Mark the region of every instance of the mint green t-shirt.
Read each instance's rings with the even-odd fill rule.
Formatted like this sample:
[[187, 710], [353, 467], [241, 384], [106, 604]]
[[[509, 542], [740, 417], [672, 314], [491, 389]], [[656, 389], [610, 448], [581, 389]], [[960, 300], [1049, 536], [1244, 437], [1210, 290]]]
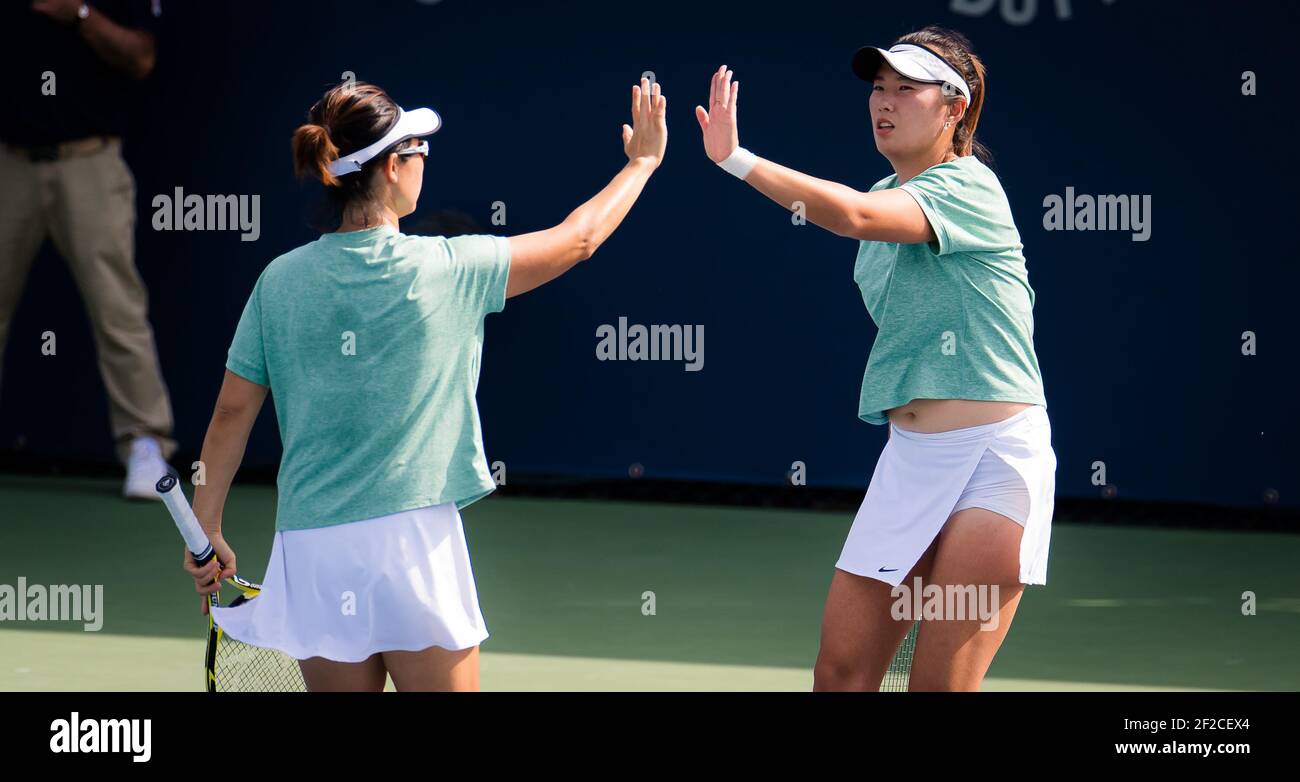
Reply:
[[277, 530], [317, 528], [448, 502], [464, 507], [495, 489], [485, 458], [475, 395], [479, 375], [485, 315], [503, 309], [510, 261], [509, 240], [492, 236], [425, 237], [404, 235], [390, 225], [360, 231], [326, 234], [273, 260], [263, 271], [245, 307], [228, 354], [227, 369], [272, 391], [283, 447], [278, 483]]
[[1032, 341], [1034, 292], [1030, 286], [1020, 238], [1005, 194], [995, 173], [973, 155], [930, 167], [900, 186], [896, 173], [877, 182], [870, 191], [900, 187], [916, 200], [934, 230], [937, 242], [910, 244], [861, 241], [853, 274], [878, 332], [865, 370], [858, 415], [870, 424], [887, 424], [886, 411], [918, 398], [1008, 401], [1046, 405], [1040, 372]]

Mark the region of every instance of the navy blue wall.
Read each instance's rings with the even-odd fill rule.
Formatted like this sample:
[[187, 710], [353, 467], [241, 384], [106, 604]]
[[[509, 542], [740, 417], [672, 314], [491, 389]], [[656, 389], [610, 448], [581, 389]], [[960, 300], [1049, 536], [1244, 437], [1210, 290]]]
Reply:
[[[305, 219], [316, 189], [293, 181], [287, 139], [313, 100], [345, 71], [385, 86], [404, 106], [433, 105], [446, 121], [433, 143], [419, 214], [450, 207], [474, 214], [492, 232], [514, 234], [549, 226], [606, 183], [624, 162], [618, 131], [626, 116], [629, 85], [652, 69], [669, 97], [669, 155], [623, 226], [590, 263], [489, 318], [480, 399], [490, 460], [503, 460], [511, 471], [623, 477], [634, 462], [654, 477], [779, 483], [793, 460], [806, 461], [812, 485], [865, 485], [887, 433], [855, 418], [860, 380], [875, 332], [851, 277], [856, 243], [791, 221], [786, 212], [714, 167], [703, 155], [692, 107], [706, 100], [710, 72], [725, 61], [741, 80], [741, 143], [778, 162], [864, 189], [891, 171], [871, 140], [865, 87], [848, 69], [851, 52], [933, 22], [965, 31], [989, 66], [989, 95], [978, 136], [991, 147], [1021, 231], [1037, 301], [1035, 337], [1053, 423], [1061, 496], [1096, 496], [1091, 464], [1102, 460], [1121, 497], [1260, 505], [1271, 488], [1284, 506], [1300, 507], [1296, 389], [1296, 141], [1291, 34], [1271, 2], [1186, 3], [1074, 0], [1064, 20], [1055, 1], [1009, 3], [1038, 10], [1026, 24], [1010, 24], [997, 4], [983, 17], [956, 14], [947, 0], [899, 3], [550, 3], [546, 2], [164, 2], [167, 38], [157, 72], [145, 89], [126, 153], [140, 185], [139, 265], [152, 293], [152, 315], [183, 447], [197, 453], [221, 376], [225, 350], [255, 277], [273, 257], [314, 237]], [[105, 405], [83, 309], [62, 263], [46, 248], [13, 328], [0, 404], [0, 445], [111, 460]], [[158, 233], [149, 228], [150, 199], [179, 187], [190, 193], [260, 194], [261, 239], [242, 243], [235, 233]], [[690, 373], [673, 363], [596, 361], [596, 327], [622, 317], [636, 323], [705, 324], [705, 370]], [[1152, 239], [1135, 243], [1126, 232], [1047, 232], [1042, 199], [1067, 187], [1089, 194], [1150, 194]], [[271, 465], [278, 459], [278, 436], [268, 413], [252, 438], [246, 464]], [[60, 334], [57, 358], [39, 355], [41, 331]], [[489, 226], [492, 202], [507, 204], [509, 225]], [[1242, 356], [1241, 333], [1257, 332], [1259, 355]], [[1241, 95], [1241, 73], [1258, 74], [1259, 95]]]

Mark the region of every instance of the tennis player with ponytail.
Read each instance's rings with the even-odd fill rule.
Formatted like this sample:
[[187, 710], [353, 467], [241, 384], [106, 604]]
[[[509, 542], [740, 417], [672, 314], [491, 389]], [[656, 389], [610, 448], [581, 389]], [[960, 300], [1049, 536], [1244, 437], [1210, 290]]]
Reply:
[[273, 392], [282, 443], [276, 533], [261, 596], [244, 606], [216, 609], [216, 620], [228, 636], [297, 657], [310, 690], [381, 690], [388, 675], [399, 690], [477, 690], [479, 643], [487, 637], [458, 510], [492, 492], [475, 399], [486, 314], [500, 311], [508, 299], [551, 281], [594, 253], [622, 221], [664, 157], [666, 97], [644, 80], [632, 89], [632, 121], [622, 129], [627, 162], [607, 186], [553, 228], [517, 236], [405, 236], [397, 223], [416, 209], [429, 141], [442, 122], [430, 108], [403, 111], [380, 87], [361, 83], [331, 88], [313, 107], [291, 142], [297, 171], [324, 183], [337, 228], [269, 263], [252, 291], [230, 347], [225, 377], [201, 452], [208, 482], [196, 490], [193, 508], [217, 556], [200, 569], [185, 552], [184, 564], [202, 595], [212, 591], [220, 562], [222, 577], [236, 571], [235, 553], [220, 534], [227, 492], [268, 389]]
[[809, 221], [838, 235], [860, 240], [854, 275], [878, 332], [864, 375], [858, 416], [891, 429], [838, 563], [826, 603], [813, 688], [820, 690], [876, 690], [911, 621], [890, 611], [918, 604], [917, 583], [980, 601], [997, 609], [991, 621], [970, 611], [920, 622], [909, 687], [914, 690], [975, 690], [1008, 632], [1025, 584], [1045, 584], [1056, 464], [1041, 377], [1032, 339], [1034, 295], [1006, 195], [974, 136], [985, 98], [984, 67], [963, 35], [941, 28], [929, 27], [902, 37], [887, 49], [864, 47], [852, 58], [853, 71], [872, 86], [868, 104], [874, 143], [895, 172], [864, 192], [780, 166], [739, 147], [736, 118], [739, 86], [725, 66], [713, 75], [709, 107], [696, 107], [706, 152], [715, 163], [789, 210], [802, 203]]

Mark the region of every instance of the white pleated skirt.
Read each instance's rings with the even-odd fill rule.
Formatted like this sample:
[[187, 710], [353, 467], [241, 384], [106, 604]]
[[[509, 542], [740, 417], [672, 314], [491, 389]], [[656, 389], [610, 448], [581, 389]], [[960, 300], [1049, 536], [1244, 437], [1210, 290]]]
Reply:
[[1008, 516], [1024, 526], [1019, 555], [1020, 581], [1025, 584], [1045, 584], [1054, 500], [1056, 459], [1051, 443], [1051, 425], [1045, 407], [1035, 405], [999, 422], [936, 433], [922, 433], [899, 429], [890, 423], [892, 435], [878, 460], [865, 497], [846, 540], [836, 568], [898, 586], [929, 547], [953, 512], [980, 506]]
[[297, 659], [320, 657], [342, 662], [359, 662], [381, 651], [420, 651], [433, 645], [455, 651], [477, 645], [489, 636], [480, 609], [461, 519], [454, 502], [316, 529], [277, 531], [260, 596], [241, 606], [216, 609], [215, 620], [227, 635], [250, 644], [277, 649]]

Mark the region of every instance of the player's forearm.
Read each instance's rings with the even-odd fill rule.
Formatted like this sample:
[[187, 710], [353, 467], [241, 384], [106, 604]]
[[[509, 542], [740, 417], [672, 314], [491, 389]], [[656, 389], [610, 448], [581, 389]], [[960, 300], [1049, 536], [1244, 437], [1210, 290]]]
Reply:
[[156, 56], [154, 38], [147, 33], [127, 28], [117, 24], [92, 6], [90, 15], [79, 23], [80, 32], [90, 46], [102, 60], [138, 79], [148, 76], [154, 66]]
[[808, 221], [841, 236], [850, 235], [857, 202], [862, 193], [844, 185], [811, 176], [760, 157], [744, 181], [783, 207], [793, 212], [801, 205]]
[[206, 483], [196, 486], [193, 505], [194, 512], [204, 529], [209, 535], [220, 534], [224, 507], [233, 478], [241, 463], [256, 413], [250, 416], [244, 411], [226, 411], [219, 408], [214, 412], [205, 437], [200, 457]]
[[655, 168], [655, 161], [649, 158], [637, 158], [629, 161], [604, 189], [573, 211], [566, 219], [565, 223], [571, 223], [581, 237], [585, 256], [590, 257], [608, 238], [623, 220], [639, 197]]

